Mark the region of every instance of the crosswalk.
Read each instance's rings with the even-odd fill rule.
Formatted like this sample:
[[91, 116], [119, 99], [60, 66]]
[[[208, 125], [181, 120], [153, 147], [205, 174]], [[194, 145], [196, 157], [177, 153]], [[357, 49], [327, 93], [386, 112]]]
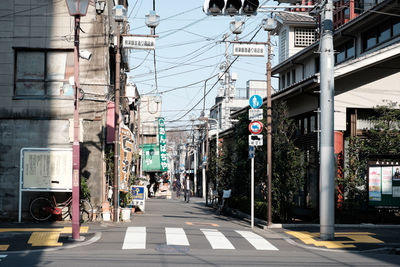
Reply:
[[[159, 243], [165, 244], [169, 246], [183, 246], [190, 247], [193, 243], [197, 243], [201, 242], [205, 243], [205, 246], [214, 250], [233, 250], [237, 249], [234, 245], [231, 239], [236, 240], [235, 242], [238, 243], [237, 239], [241, 238], [247, 241], [246, 243], [252, 248], [256, 250], [272, 251], [276, 251], [279, 249], [276, 247], [263, 237], [251, 231], [240, 230], [232, 231], [220, 231], [216, 229], [195, 229], [197, 230], [190, 229], [190, 233], [189, 236], [183, 228], [166, 227], [158, 233]], [[146, 244], [149, 238], [147, 234], [148, 230], [146, 227], [127, 227], [124, 238], [124, 241], [122, 247], [123, 250], [132, 250], [147, 249]]]

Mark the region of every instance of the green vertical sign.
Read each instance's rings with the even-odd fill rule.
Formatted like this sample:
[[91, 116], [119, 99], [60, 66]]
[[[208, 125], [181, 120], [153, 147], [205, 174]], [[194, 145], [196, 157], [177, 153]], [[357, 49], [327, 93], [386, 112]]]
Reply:
[[167, 158], [167, 151], [166, 140], [165, 123], [164, 118], [158, 118], [158, 127], [159, 143], [160, 157], [161, 171], [164, 172], [168, 171]]

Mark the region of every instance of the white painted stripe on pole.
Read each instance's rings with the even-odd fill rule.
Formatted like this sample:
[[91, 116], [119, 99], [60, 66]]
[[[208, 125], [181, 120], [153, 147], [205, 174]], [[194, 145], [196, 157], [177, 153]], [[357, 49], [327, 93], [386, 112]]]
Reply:
[[280, 250], [277, 248], [269, 242], [264, 238], [250, 231], [235, 231], [238, 233], [242, 236], [252, 245], [258, 250]]
[[231, 243], [222, 233], [217, 230], [213, 229], [200, 229], [203, 233], [209, 242], [213, 249], [235, 249], [233, 245]]
[[126, 232], [122, 249], [145, 249], [146, 247], [146, 227], [128, 227], [126, 231]]
[[184, 228], [168, 228], [166, 227], [165, 229], [167, 245], [174, 245], [189, 246], [189, 243], [186, 235], [183, 229]]

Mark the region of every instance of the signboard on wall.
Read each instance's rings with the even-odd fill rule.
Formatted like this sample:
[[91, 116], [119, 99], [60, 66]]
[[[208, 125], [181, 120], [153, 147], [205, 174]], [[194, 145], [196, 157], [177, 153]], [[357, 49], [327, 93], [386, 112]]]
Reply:
[[369, 205], [377, 207], [400, 207], [400, 160], [392, 160], [390, 161], [379, 160], [375, 161], [368, 161], [368, 195]]
[[21, 151], [21, 189], [31, 189], [47, 191], [72, 191], [72, 149], [68, 148], [50, 149], [52, 148], [23, 148]]

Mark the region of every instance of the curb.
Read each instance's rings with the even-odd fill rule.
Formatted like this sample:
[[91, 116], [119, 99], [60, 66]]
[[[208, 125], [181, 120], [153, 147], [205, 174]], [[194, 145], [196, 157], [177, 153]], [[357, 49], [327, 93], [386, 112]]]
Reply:
[[[400, 225], [390, 225], [370, 224], [335, 224], [334, 227], [339, 228], [369, 228], [380, 229], [384, 228], [385, 229], [395, 229], [399, 228], [400, 230]], [[313, 227], [320, 227], [320, 224], [273, 224], [271, 225], [265, 225], [264, 224], [263, 229], [277, 229], [292, 228]]]
[[52, 248], [38, 249], [27, 250], [13, 251], [3, 251], [0, 253], [5, 254], [12, 254], [27, 253], [45, 252], [49, 252], [68, 249], [84, 246], [86, 246], [92, 244], [96, 242], [101, 238], [102, 234], [101, 232], [95, 232], [93, 237], [90, 239], [86, 241], [78, 241], [78, 242], [74, 244], [70, 244], [65, 246]]

